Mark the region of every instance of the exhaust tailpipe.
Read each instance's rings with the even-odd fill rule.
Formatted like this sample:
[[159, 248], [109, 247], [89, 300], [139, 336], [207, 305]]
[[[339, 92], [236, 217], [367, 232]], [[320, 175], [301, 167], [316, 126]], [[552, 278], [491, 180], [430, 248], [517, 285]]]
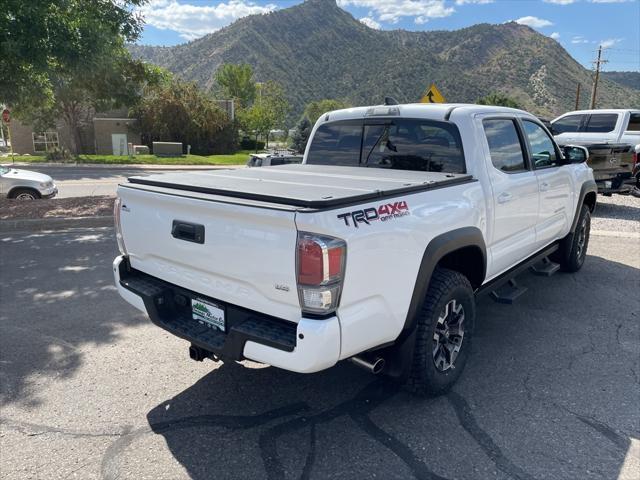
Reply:
[[370, 361], [369, 360], [359, 356], [354, 356], [349, 359], [356, 365], [374, 374], [379, 374], [384, 368], [385, 364], [385, 360], [381, 357], [377, 357]]

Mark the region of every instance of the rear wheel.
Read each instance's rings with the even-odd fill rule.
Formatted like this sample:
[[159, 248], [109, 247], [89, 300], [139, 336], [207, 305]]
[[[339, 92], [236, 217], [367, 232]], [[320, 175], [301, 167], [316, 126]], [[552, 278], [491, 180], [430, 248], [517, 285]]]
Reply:
[[40, 198], [40, 193], [35, 190], [27, 188], [19, 188], [14, 190], [10, 193], [9, 198], [20, 200], [34, 200]]
[[559, 263], [562, 271], [572, 273], [578, 271], [583, 266], [586, 256], [590, 234], [590, 211], [587, 205], [582, 205], [575, 231], [567, 235], [560, 244], [559, 250], [552, 255], [551, 259]]
[[446, 393], [460, 377], [469, 356], [471, 347], [471, 337], [475, 320], [475, 301], [472, 287], [465, 276], [452, 270], [437, 268], [432, 276], [424, 304], [417, 321], [416, 341], [410, 375], [406, 386], [411, 392], [421, 395], [440, 395]]

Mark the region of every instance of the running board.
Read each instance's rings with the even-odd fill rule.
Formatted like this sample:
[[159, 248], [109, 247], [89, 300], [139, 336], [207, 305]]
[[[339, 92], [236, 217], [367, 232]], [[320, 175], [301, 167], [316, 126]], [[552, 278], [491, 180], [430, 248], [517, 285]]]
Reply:
[[514, 279], [512, 278], [505, 284], [490, 293], [492, 299], [498, 303], [508, 304], [512, 304], [523, 294], [527, 291], [527, 287], [519, 287]]
[[560, 268], [560, 264], [550, 261], [548, 257], [545, 257], [539, 262], [531, 266], [530, 270], [536, 275], [549, 277], [556, 273]]
[[[514, 279], [521, 273], [529, 268], [545, 261], [549, 255], [557, 251], [559, 247], [558, 242], [546, 247], [518, 264], [497, 277], [482, 285], [475, 293], [476, 297], [480, 297], [486, 294], [491, 294], [491, 296], [496, 302], [511, 304], [527, 290], [523, 287], [518, 287]], [[555, 263], [548, 261], [553, 266], [545, 267], [544, 268], [554, 272], [557, 270]], [[551, 275], [546, 273], [544, 275]]]

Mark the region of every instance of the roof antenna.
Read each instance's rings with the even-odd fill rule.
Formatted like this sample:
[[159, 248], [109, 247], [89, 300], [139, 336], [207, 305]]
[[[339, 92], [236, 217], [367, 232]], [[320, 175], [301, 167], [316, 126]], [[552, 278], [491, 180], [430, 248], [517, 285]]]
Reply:
[[393, 97], [388, 96], [384, 98], [384, 104], [387, 105], [399, 105], [399, 102]]

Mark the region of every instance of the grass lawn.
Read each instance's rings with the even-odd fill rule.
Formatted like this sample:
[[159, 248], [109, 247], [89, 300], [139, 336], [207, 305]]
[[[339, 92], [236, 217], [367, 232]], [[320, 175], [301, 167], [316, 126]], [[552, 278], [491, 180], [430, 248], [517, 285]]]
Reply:
[[[180, 157], [158, 157], [154, 155], [138, 155], [131, 157], [125, 156], [103, 155], [81, 155], [76, 159], [60, 163], [97, 164], [146, 164], [169, 165], [231, 165], [246, 164], [249, 156], [252, 151], [241, 151], [230, 155], [212, 155], [208, 156], [190, 155], [184, 155]], [[17, 155], [13, 157], [15, 162], [38, 163], [48, 162], [44, 155]], [[11, 164], [11, 156], [7, 157], [0, 157], [0, 163], [5, 164]]]

